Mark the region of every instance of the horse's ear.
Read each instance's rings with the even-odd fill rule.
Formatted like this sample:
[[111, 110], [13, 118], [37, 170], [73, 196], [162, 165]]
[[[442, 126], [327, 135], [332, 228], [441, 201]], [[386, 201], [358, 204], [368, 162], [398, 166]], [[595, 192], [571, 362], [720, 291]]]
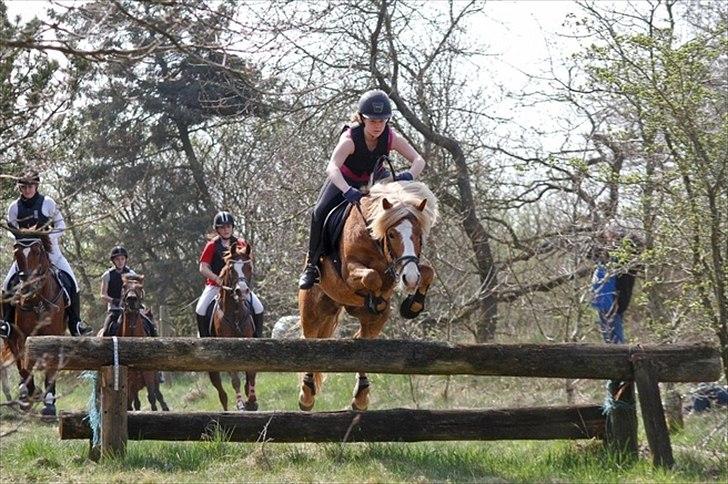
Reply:
[[393, 205], [385, 198], [383, 198], [382, 201], [382, 205], [384, 210], [388, 210], [388, 209], [392, 208]]
[[137, 279], [140, 284], [143, 284], [145, 276], [140, 274], [140, 275], [137, 276]]
[[237, 249], [237, 244], [231, 244], [229, 250], [229, 252], [231, 256], [235, 256]]
[[125, 274], [122, 274], [122, 283], [125, 284], [128, 282], [129, 278], [129, 276]]
[[422, 212], [426, 206], [427, 200], [426, 198], [421, 201], [422, 202], [418, 205], [417, 209]]

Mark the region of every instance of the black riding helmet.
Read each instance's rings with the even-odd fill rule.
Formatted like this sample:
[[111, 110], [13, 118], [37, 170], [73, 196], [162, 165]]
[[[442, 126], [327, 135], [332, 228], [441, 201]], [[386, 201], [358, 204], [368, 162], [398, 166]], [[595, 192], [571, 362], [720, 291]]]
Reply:
[[109, 259], [113, 261], [114, 257], [119, 256], [123, 256], [128, 258], [128, 252], [123, 246], [119, 245], [112, 248], [110, 254]]
[[392, 113], [391, 101], [385, 92], [381, 90], [376, 89], [368, 91], [361, 96], [358, 103], [358, 110], [361, 115], [370, 119], [388, 119], [391, 117]]
[[18, 177], [17, 176], [16, 183], [19, 185], [30, 185], [32, 184], [39, 185], [40, 181], [40, 177], [38, 171], [30, 170], [25, 172]]
[[233, 216], [229, 212], [225, 211], [220, 211], [215, 215], [213, 223], [214, 227], [217, 228], [227, 224], [231, 225], [235, 228], [235, 221]]

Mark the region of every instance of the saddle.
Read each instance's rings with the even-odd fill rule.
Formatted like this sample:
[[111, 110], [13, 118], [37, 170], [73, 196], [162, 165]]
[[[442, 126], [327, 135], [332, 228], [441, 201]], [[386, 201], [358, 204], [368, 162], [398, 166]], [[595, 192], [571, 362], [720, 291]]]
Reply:
[[323, 224], [322, 245], [323, 250], [322, 255], [329, 257], [334, 265], [340, 275], [342, 268], [341, 261], [341, 257], [339, 251], [339, 243], [345, 222], [353, 206], [346, 201], [343, 201], [329, 212]]
[[[208, 306], [205, 315], [206, 320], [208, 327], [208, 331], [211, 337], [215, 337], [214, 329], [213, 324], [213, 320], [212, 316], [218, 307], [219, 300], [219, 296], [217, 296], [211, 302]], [[253, 313], [252, 304], [252, 294], [250, 298], [245, 301], [251, 314]]]
[[[71, 302], [70, 295], [76, 291], [76, 286], [73, 280], [69, 274], [51, 265], [51, 272], [61, 288], [61, 290], [65, 304], [70, 306]], [[20, 282], [20, 273], [16, 272], [10, 279], [8, 283], [8, 289], [11, 293], [15, 288]]]
[[76, 291], [76, 286], [73, 280], [69, 274], [57, 268], [53, 267], [53, 273], [57, 281], [62, 289], [64, 299], [67, 305], [71, 305], [71, 299], [70, 295]]

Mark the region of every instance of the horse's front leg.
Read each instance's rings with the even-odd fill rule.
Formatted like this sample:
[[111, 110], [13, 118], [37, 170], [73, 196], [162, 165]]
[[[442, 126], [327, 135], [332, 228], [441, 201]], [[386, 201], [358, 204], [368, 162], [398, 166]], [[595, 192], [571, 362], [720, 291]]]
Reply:
[[350, 262], [346, 264], [347, 272], [347, 276], [346, 283], [355, 291], [363, 290], [373, 294], [380, 292], [383, 282], [379, 274], [374, 270], [358, 262]]
[[258, 409], [257, 396], [256, 398], [255, 386], [256, 372], [246, 372], [246, 376], [245, 391], [247, 398], [247, 400], [244, 405], [245, 410], [250, 411], [257, 411]]
[[347, 284], [356, 292], [364, 291], [367, 295], [364, 300], [364, 306], [372, 313], [378, 314], [385, 310], [388, 305], [388, 301], [380, 297], [383, 284], [382, 276], [376, 271], [358, 262], [351, 262], [347, 264]]
[[157, 399], [156, 372], [151, 371], [149, 372], [144, 372], [143, 375], [144, 383], [147, 390], [147, 397], [150, 407], [152, 411], [157, 411], [156, 403]]
[[402, 302], [400, 306], [400, 315], [407, 319], [412, 319], [419, 315], [424, 310], [426, 294], [434, 278], [434, 269], [428, 265], [422, 263], [419, 267], [421, 278], [419, 284], [414, 293], [407, 296]]
[[241, 392], [240, 387], [241, 389], [241, 383], [240, 376], [238, 372], [229, 372], [229, 374], [231, 379], [231, 383], [234, 389], [236, 397], [236, 406], [237, 410], [244, 410], [244, 401]]
[[41, 415], [46, 416], [56, 416], [56, 408], [55, 404], [56, 398], [55, 382], [56, 378], [56, 370], [48, 370], [45, 374], [45, 392], [43, 398], [43, 404], [44, 406], [41, 412]]

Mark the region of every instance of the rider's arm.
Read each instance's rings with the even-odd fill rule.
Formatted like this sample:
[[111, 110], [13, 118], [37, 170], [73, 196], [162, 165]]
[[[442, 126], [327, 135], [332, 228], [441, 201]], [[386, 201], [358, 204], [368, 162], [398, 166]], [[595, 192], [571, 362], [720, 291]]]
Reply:
[[222, 285], [222, 279], [211, 270], [211, 266], [205, 262], [200, 262], [199, 267], [199, 272], [206, 278], [217, 282], [218, 285]]
[[18, 208], [17, 201], [14, 201], [8, 208], [6, 220], [9, 226], [17, 228], [18, 226], [17, 220]]
[[404, 137], [393, 130], [391, 130], [389, 135], [393, 137], [392, 142], [392, 149], [396, 151], [409, 161], [411, 165], [409, 170], [416, 179], [425, 167], [425, 162], [424, 160]]
[[50, 218], [53, 229], [49, 236], [53, 239], [59, 239], [66, 227], [63, 217], [58, 209], [54, 200], [48, 197], [46, 197], [43, 204], [42, 211]]
[[112, 302], [113, 298], [108, 295], [109, 272], [108, 271], [103, 274], [101, 279], [101, 283], [100, 294], [101, 299], [108, 303]]
[[333, 184], [343, 193], [347, 191], [351, 188], [342, 175], [340, 168], [344, 163], [349, 155], [354, 154], [354, 143], [349, 134], [349, 130], [341, 134], [341, 136], [333, 152], [330, 160], [327, 166], [326, 171]]

